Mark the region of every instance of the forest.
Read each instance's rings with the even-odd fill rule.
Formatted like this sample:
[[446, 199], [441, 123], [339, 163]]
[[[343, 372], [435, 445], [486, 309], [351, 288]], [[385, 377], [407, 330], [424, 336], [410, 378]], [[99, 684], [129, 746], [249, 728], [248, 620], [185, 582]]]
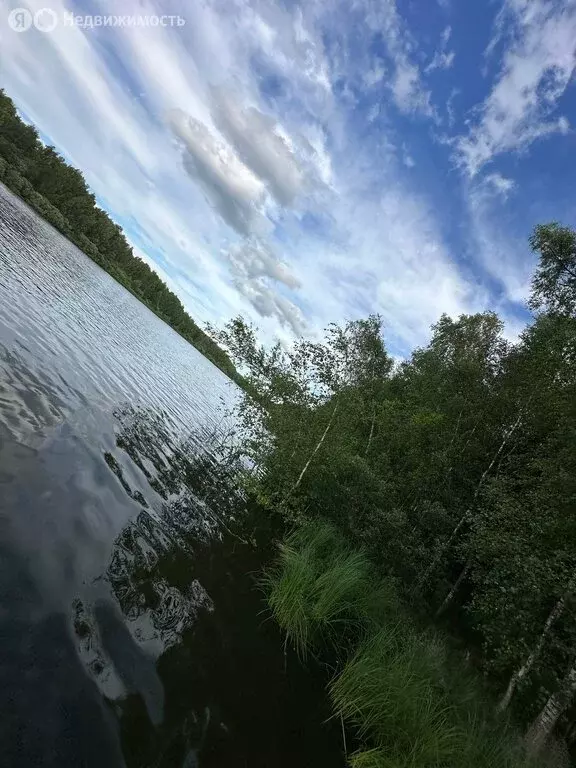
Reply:
[[504, 338], [502, 321], [492, 312], [450, 318], [444, 314], [432, 328], [430, 343], [397, 364], [386, 350], [379, 316], [328, 327], [322, 341], [299, 340], [291, 349], [261, 347], [255, 329], [238, 317], [219, 332], [219, 341], [247, 376], [251, 388], [236, 410], [241, 427], [238, 450], [248, 465], [242, 482], [253, 499], [285, 521], [285, 537], [261, 581], [271, 612], [304, 664], [323, 664], [335, 717], [341, 720], [344, 749], [353, 768], [569, 766], [576, 739], [576, 232], [553, 222], [535, 227], [529, 243], [539, 258], [528, 303], [533, 317], [514, 344]]
[[229, 357], [207, 333], [199, 327], [186, 312], [180, 300], [145, 262], [134, 254], [121, 229], [97, 203], [95, 196], [89, 189], [81, 172], [67, 163], [52, 146], [45, 146], [40, 140], [36, 129], [21, 120], [12, 100], [0, 88], [0, 181], [32, 207], [46, 220], [113, 277], [231, 378], [242, 384]]

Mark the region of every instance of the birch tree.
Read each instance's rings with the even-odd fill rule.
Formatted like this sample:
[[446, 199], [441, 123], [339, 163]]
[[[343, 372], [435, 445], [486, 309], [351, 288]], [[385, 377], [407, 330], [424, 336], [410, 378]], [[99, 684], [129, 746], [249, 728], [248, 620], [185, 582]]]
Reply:
[[531, 248], [539, 254], [540, 262], [533, 281], [530, 305], [533, 309], [550, 313], [572, 316], [576, 316], [576, 232], [572, 229], [562, 226], [556, 222], [536, 226], [530, 240]]
[[504, 695], [498, 704], [497, 711], [502, 712], [506, 710], [510, 703], [517, 687], [530, 673], [534, 665], [538, 660], [550, 633], [554, 627], [555, 623], [562, 615], [566, 607], [567, 601], [571, 595], [576, 581], [576, 574], [573, 575], [569, 582], [565, 593], [555, 602], [553, 607], [547, 617], [542, 630], [536, 642], [523, 663], [515, 670], [510, 679], [508, 686]]
[[380, 319], [374, 316], [364, 320], [329, 326], [322, 341], [297, 340], [289, 349], [277, 344], [268, 349], [258, 343], [256, 331], [239, 317], [216, 335], [246, 375], [249, 390], [236, 411], [244, 427], [243, 447], [247, 455], [261, 467], [260, 499], [287, 508], [298, 504], [298, 496], [307, 488], [309, 508], [323, 499], [334, 504], [337, 492], [350, 503], [351, 495], [342, 493], [341, 482], [361, 456], [365, 455], [373, 437], [378, 403], [392, 368], [392, 362], [383, 345]]
[[529, 754], [536, 756], [541, 751], [552, 734], [559, 719], [571, 703], [576, 691], [576, 662], [569, 670], [558, 689], [550, 696], [545, 705], [530, 727], [526, 735], [526, 743]]

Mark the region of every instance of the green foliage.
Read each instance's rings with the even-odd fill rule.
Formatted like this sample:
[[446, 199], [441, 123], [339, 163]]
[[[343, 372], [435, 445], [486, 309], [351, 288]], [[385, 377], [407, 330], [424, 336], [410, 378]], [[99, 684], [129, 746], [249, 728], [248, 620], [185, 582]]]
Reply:
[[[501, 697], [520, 670], [524, 670], [512, 691], [513, 716], [527, 726], [572, 669], [576, 635], [576, 342], [576, 233], [556, 224], [537, 227], [530, 241], [541, 257], [533, 283], [531, 306], [538, 312], [514, 345], [504, 340], [500, 318], [489, 312], [454, 319], [443, 315], [433, 327], [430, 343], [394, 367], [384, 345], [378, 316], [328, 328], [322, 341], [298, 341], [291, 349], [259, 347], [256, 332], [239, 319], [229, 324], [217, 337], [247, 373], [249, 392], [237, 412], [244, 429], [240, 448], [255, 468], [249, 485], [259, 499], [291, 521], [328, 519], [349, 545], [365, 552], [375, 567], [374, 581], [393, 584], [414, 613], [432, 625], [436, 619], [448, 627], [454, 641], [467, 647], [474, 662], [489, 679], [496, 695]], [[468, 731], [469, 765], [483, 765], [481, 725]], [[560, 731], [575, 719], [576, 710], [567, 691], [559, 718]], [[302, 610], [308, 623], [312, 614], [292, 594], [292, 612]], [[370, 748], [356, 760], [377, 762], [383, 756]], [[477, 724], [489, 721], [483, 709], [468, 716]], [[494, 764], [508, 764], [495, 756]]]
[[533, 282], [533, 288], [530, 302], [532, 308], [562, 314], [576, 315], [576, 234], [572, 229], [562, 226], [556, 222], [536, 226], [530, 240], [530, 245], [540, 256], [540, 263]]
[[19, 117], [11, 99], [0, 89], [0, 180], [33, 207], [43, 217], [123, 285], [230, 377], [242, 383], [229, 357], [208, 334], [199, 327], [186, 312], [181, 302], [148, 264], [134, 254], [119, 226], [98, 206], [94, 195], [90, 192], [80, 171], [70, 166], [53, 148], [42, 144], [35, 129], [25, 124]]
[[[380, 482], [363, 459], [374, 436], [375, 413], [373, 403], [384, 382], [382, 378], [393, 367], [380, 336], [380, 319], [375, 316], [366, 320], [347, 323], [344, 328], [329, 327], [325, 342], [315, 344], [301, 339], [289, 351], [277, 344], [269, 350], [258, 344], [255, 331], [240, 318], [235, 319], [215, 336], [245, 371], [248, 395], [240, 405], [237, 415], [244, 428], [244, 451], [259, 469], [260, 497], [270, 506], [280, 506], [297, 518], [305, 495], [310, 516], [322, 516], [325, 508], [332, 510], [334, 506], [326, 498], [326, 494], [345, 500], [347, 478], [362, 472], [366, 480], [366, 494], [373, 497], [383, 489]], [[354, 510], [349, 509], [333, 521], [344, 524], [351, 519]], [[363, 350], [367, 358], [361, 366], [358, 360]]]

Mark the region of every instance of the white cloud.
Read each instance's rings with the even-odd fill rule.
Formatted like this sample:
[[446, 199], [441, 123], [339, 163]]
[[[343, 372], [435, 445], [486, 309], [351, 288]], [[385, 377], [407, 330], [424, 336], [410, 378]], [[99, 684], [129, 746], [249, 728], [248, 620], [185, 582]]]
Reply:
[[284, 326], [290, 329], [293, 335], [298, 337], [308, 335], [308, 326], [300, 309], [294, 304], [271, 288], [264, 280], [243, 281], [237, 278], [234, 283], [238, 289], [250, 302], [261, 316], [275, 318]]
[[441, 36], [441, 41], [439, 49], [436, 51], [432, 60], [425, 70], [426, 74], [437, 69], [449, 69], [453, 65], [455, 57], [454, 51], [448, 51], [447, 46], [451, 36], [452, 30], [451, 26], [447, 26], [444, 30]]
[[[297, 236], [292, 248], [301, 255], [298, 265], [298, 274], [303, 283], [305, 300], [313, 310], [312, 328], [320, 329], [336, 317], [355, 318], [375, 311], [383, 315], [386, 338], [394, 351], [406, 354], [416, 345], [424, 344], [429, 337], [430, 326], [444, 311], [453, 316], [486, 308], [489, 304], [489, 296], [481, 286], [475, 286], [469, 275], [459, 269], [440, 233], [432, 208], [416, 191], [418, 183], [410, 184], [400, 181], [394, 161], [371, 155], [377, 163], [380, 178], [379, 193], [367, 192], [373, 176], [360, 157], [348, 171], [340, 196], [330, 202], [336, 229], [329, 242], [323, 239], [305, 241]], [[364, 194], [351, 194], [361, 187]]]
[[402, 161], [404, 165], [408, 168], [413, 168], [417, 165], [415, 161], [408, 151], [408, 150], [405, 144], [402, 149]]
[[371, 106], [367, 116], [367, 122], [372, 123], [378, 118], [381, 113], [381, 109], [380, 104], [376, 103]]
[[455, 54], [453, 51], [447, 52], [442, 51], [440, 52], [436, 52], [430, 64], [426, 68], [426, 74], [437, 69], [443, 70], [448, 69], [454, 64]]
[[493, 173], [482, 179], [468, 182], [467, 199], [469, 218], [469, 239], [476, 266], [484, 270], [496, 281], [500, 284], [505, 302], [523, 305], [528, 298], [535, 259], [528, 246], [527, 239], [528, 232], [523, 232], [519, 235], [510, 231], [508, 211], [505, 206], [506, 199], [514, 183], [497, 173]]
[[424, 203], [415, 196], [400, 195], [395, 191], [383, 195], [378, 204], [378, 215], [384, 224], [374, 232], [380, 245], [373, 244], [381, 260], [378, 268], [372, 267], [375, 273], [378, 304], [386, 325], [395, 336], [404, 339], [411, 347], [421, 343], [428, 337], [430, 327], [443, 311], [455, 318], [461, 313], [481, 310], [487, 305], [488, 297], [481, 287], [474, 288], [454, 263], [437, 230], [433, 216]]
[[260, 210], [264, 202], [265, 188], [263, 183], [238, 157], [230, 146], [200, 121], [175, 109], [170, 116], [170, 124], [175, 134], [182, 142], [184, 148], [183, 163], [187, 172], [201, 184], [211, 205], [216, 209], [228, 225], [242, 235], [249, 235], [262, 227]]
[[386, 73], [386, 71], [380, 60], [376, 60], [371, 68], [363, 74], [363, 81], [367, 88], [371, 88], [381, 83]]
[[561, 3], [550, 0], [505, 0], [503, 12], [500, 16], [496, 32], [499, 40], [502, 36], [503, 18], [508, 19], [512, 30], [503, 59], [500, 73], [494, 86], [479, 111], [467, 135], [460, 137], [456, 143], [457, 160], [470, 176], [475, 176], [483, 166], [500, 153], [521, 150], [539, 138], [555, 133], [566, 133], [569, 127], [566, 118], [547, 119], [568, 86], [576, 66], [576, 0]]
[[253, 238], [235, 246], [227, 254], [233, 277], [234, 285], [262, 317], [275, 318], [283, 327], [287, 328], [296, 336], [306, 335], [308, 331], [307, 323], [301, 310], [297, 305], [277, 292], [274, 282], [282, 284], [290, 289], [300, 288], [301, 284], [287, 265], [276, 258], [265, 244]]
[[213, 118], [225, 136], [218, 136], [201, 122], [180, 112], [171, 113], [171, 126], [184, 145], [183, 163], [187, 171], [204, 188], [207, 198], [226, 223], [245, 239], [230, 248], [227, 255], [234, 286], [262, 318], [273, 318], [297, 336], [305, 334], [307, 330], [305, 318], [297, 305], [278, 292], [277, 284], [281, 284], [294, 291], [302, 285], [286, 265], [273, 254], [271, 246], [266, 243], [264, 220], [266, 187], [281, 206], [293, 202], [304, 180], [293, 152], [285, 138], [275, 132], [275, 122], [255, 108], [241, 109], [228, 93], [214, 93]]
[[427, 100], [426, 96], [420, 91], [420, 74], [417, 66], [407, 61], [403, 61], [397, 60], [395, 73], [392, 83], [392, 89], [395, 101], [400, 110], [404, 112], [408, 112], [417, 110], [424, 106]]
[[254, 239], [239, 244], [233, 247], [227, 255], [236, 275], [246, 279], [266, 277], [282, 283], [289, 288], [294, 289], [301, 287], [301, 283], [294, 275], [288, 266], [277, 259], [266, 245]]
[[272, 194], [281, 205], [291, 205], [303, 184], [304, 179], [294, 152], [288, 145], [287, 141], [277, 132], [275, 121], [252, 106], [242, 109], [230, 93], [219, 91], [214, 93], [213, 117], [220, 130], [234, 147], [239, 157], [269, 188]]
[[400, 53], [394, 55], [396, 70], [391, 82], [392, 93], [396, 104], [400, 111], [406, 113], [419, 112], [428, 117], [434, 118], [434, 111], [431, 105], [431, 93], [422, 86], [420, 71], [417, 65]]
[[453, 127], [456, 120], [456, 117], [454, 103], [456, 97], [460, 95], [460, 90], [456, 88], [453, 88], [450, 93], [450, 94], [446, 103], [446, 109], [448, 120], [448, 125], [451, 129]]
[[499, 173], [491, 173], [486, 176], [484, 180], [492, 189], [505, 198], [507, 197], [510, 192], [515, 186], [515, 182], [511, 179], [505, 177]]
[[[303, 143], [301, 161], [305, 162], [312, 170], [309, 176], [319, 181], [321, 185], [331, 188], [334, 184], [334, 176], [331, 155], [327, 147], [327, 137], [324, 128], [319, 124], [312, 124], [305, 126], [301, 126], [301, 138]], [[306, 146], [310, 148], [306, 152]]]
[[359, 23], [365, 23], [372, 33], [380, 33], [392, 65], [392, 71], [385, 81], [399, 110], [405, 114], [420, 113], [429, 117], [435, 117], [430, 101], [430, 93], [423, 85], [417, 57], [415, 53], [416, 45], [398, 10], [395, 0], [361, 0], [353, 6], [360, 16]]

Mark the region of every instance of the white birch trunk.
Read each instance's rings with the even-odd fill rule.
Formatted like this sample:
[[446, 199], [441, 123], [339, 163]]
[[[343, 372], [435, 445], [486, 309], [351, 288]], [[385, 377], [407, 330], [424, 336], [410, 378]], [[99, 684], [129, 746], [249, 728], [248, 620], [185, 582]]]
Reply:
[[338, 406], [338, 402], [334, 408], [328, 423], [322, 435], [303, 468], [295, 484], [288, 495], [291, 495], [300, 485], [309, 467], [312, 460], [324, 442], [333, 422]]
[[542, 710], [531, 726], [526, 735], [526, 743], [529, 754], [536, 756], [541, 751], [553, 731], [556, 724], [560, 717], [570, 704], [576, 690], [576, 663], [564, 679], [560, 689], [550, 697]]
[[457, 421], [456, 426], [453, 432], [448, 448], [448, 450], [450, 450], [453, 444], [459, 429], [460, 424], [462, 415], [462, 410], [461, 408]]
[[374, 411], [371, 424], [371, 427], [367, 444], [365, 451], [365, 456], [367, 455], [370, 448], [373, 437], [374, 430], [375, 424], [376, 410], [374, 407]]
[[562, 597], [556, 602], [549, 614], [536, 644], [521, 667], [515, 671], [510, 680], [506, 692], [497, 707], [497, 712], [501, 713], [508, 707], [518, 685], [530, 672], [534, 664], [539, 657], [547, 637], [551, 630], [554, 624], [563, 613], [567, 599], [573, 590], [576, 577], [576, 573], [570, 581], [566, 591]]

